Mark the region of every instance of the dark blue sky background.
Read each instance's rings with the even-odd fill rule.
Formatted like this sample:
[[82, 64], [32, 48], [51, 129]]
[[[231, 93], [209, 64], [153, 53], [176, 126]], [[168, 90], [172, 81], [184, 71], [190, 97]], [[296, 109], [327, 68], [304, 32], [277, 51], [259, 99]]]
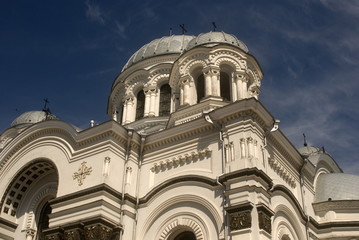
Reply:
[[0, 10], [0, 132], [6, 129], [17, 116], [26, 111], [43, 109], [43, 98], [49, 98], [51, 111], [60, 118], [82, 128], [86, 128], [90, 119], [100, 123], [107, 120], [106, 110], [111, 84], [131, 55], [143, 45], [156, 38], [168, 35], [171, 27], [174, 34], [181, 34], [178, 24], [185, 24], [189, 35], [195, 35], [212, 30], [211, 22], [215, 21], [219, 30], [234, 34], [247, 45], [260, 64], [265, 75], [262, 82], [260, 99], [274, 117], [281, 120], [280, 128], [297, 147], [303, 144], [302, 132], [306, 134], [309, 144], [325, 148], [336, 160], [345, 172], [359, 174], [358, 148], [359, 144], [359, 82], [359, 1], [333, 0], [285, 0], [269, 1], [265, 0], [201, 1], [182, 0], [178, 1], [159, 0], [137, 1], [94, 1], [53, 0], [31, 1], [3, 1]]

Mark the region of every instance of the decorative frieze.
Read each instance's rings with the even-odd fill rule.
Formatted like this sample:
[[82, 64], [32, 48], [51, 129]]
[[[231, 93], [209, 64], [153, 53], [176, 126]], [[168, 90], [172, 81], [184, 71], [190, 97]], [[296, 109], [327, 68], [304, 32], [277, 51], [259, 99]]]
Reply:
[[75, 229], [71, 230], [65, 231], [64, 238], [62, 239], [67, 240], [81, 240], [83, 239], [82, 235], [82, 231], [79, 229]]
[[154, 163], [153, 168], [152, 166], [151, 171], [155, 172], [159, 172], [162, 168], [162, 170], [166, 170], [173, 167], [174, 166], [182, 165], [187, 163], [188, 164], [197, 160], [205, 157], [210, 155], [212, 151], [210, 149], [206, 148], [206, 149], [190, 152], [192, 153], [187, 153], [183, 155], [180, 155], [176, 157], [162, 161]]
[[262, 204], [258, 204], [257, 206], [258, 218], [259, 228], [265, 231], [270, 234], [271, 234], [271, 228], [272, 230], [271, 223], [271, 218], [274, 214], [275, 213], [266, 206]]
[[108, 227], [104, 226], [100, 224], [95, 225], [86, 227], [85, 228], [84, 232], [85, 238], [87, 240], [106, 240], [110, 239], [112, 233], [112, 229]]
[[290, 186], [293, 188], [297, 187], [296, 186], [296, 182], [294, 178], [290, 172], [277, 160], [273, 157], [268, 159], [269, 164], [274, 171]]
[[252, 219], [251, 214], [253, 206], [249, 203], [245, 203], [247, 204], [242, 204], [240, 205], [227, 208], [228, 215], [229, 219], [229, 223], [230, 231], [242, 230], [243, 229], [251, 228], [252, 224]]
[[236, 212], [229, 214], [230, 223], [230, 227], [231, 231], [237, 230], [241, 230], [247, 228], [251, 228], [251, 211], [249, 210], [245, 210], [247, 211], [237, 212]]
[[48, 229], [44, 232], [46, 240], [104, 240], [117, 239], [120, 234], [121, 234], [122, 228], [121, 226], [115, 226], [114, 224], [107, 222], [102, 219], [96, 219], [98, 220], [91, 221], [87, 223], [74, 223], [76, 224], [66, 226], [64, 230], [63, 228]]

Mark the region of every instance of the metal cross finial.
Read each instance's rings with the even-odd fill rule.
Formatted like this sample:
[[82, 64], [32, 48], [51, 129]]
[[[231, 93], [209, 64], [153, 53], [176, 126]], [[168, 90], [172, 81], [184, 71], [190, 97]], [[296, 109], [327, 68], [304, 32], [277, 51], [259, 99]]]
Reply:
[[185, 34], [187, 31], [185, 28], [184, 24], [180, 24], [179, 26], [180, 26], [182, 30], [182, 34]]
[[44, 110], [47, 109], [47, 106], [49, 102], [48, 98], [46, 98], [42, 100], [46, 103], [45, 104], [43, 108]]
[[303, 132], [304, 142], [304, 146], [307, 146], [306, 137], [306, 136]]
[[79, 167], [78, 171], [73, 174], [73, 178], [74, 180], [77, 179], [79, 187], [80, 186], [82, 185], [84, 180], [86, 177], [86, 175], [90, 175], [92, 171], [92, 167], [87, 167], [86, 165], [86, 161], [82, 162], [80, 167]]
[[213, 31], [217, 31], [216, 30], [217, 27], [215, 22], [212, 22], [213, 27]]

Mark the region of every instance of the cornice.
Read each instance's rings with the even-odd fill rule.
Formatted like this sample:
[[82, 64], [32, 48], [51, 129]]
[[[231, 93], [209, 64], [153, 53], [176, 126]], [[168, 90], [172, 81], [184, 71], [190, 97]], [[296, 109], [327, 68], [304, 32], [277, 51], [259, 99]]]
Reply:
[[286, 159], [288, 163], [292, 163], [291, 164], [297, 172], [299, 171], [303, 164], [303, 159], [296, 148], [291, 143], [279, 129], [278, 130], [268, 135], [267, 139], [276, 150]]
[[[1, 174], [5, 166], [10, 159], [24, 147], [35, 141], [42, 141], [50, 139], [57, 141], [62, 141], [73, 149], [69, 149], [73, 155], [75, 151], [79, 151], [84, 148], [92, 146], [99, 142], [103, 142], [110, 139], [119, 145], [125, 146], [127, 142], [127, 130], [114, 121], [109, 121], [97, 126], [78, 132], [70, 125], [62, 121], [54, 120], [50, 120], [33, 125], [21, 133], [6, 146], [0, 154], [0, 174]], [[134, 144], [134, 149], [138, 148], [138, 144]]]
[[312, 204], [314, 209], [316, 212], [321, 211], [343, 210], [355, 210], [353, 209], [359, 210], [359, 200], [333, 200], [329, 201], [321, 202], [314, 203]]
[[247, 176], [254, 176], [258, 177], [263, 180], [268, 186], [269, 190], [273, 184], [272, 180], [267, 174], [255, 167], [253, 168], [241, 169], [236, 171], [224, 174], [218, 178], [219, 182], [224, 183], [225, 183], [234, 179]]
[[199, 159], [211, 154], [212, 151], [210, 149], [206, 148], [206, 149], [196, 151], [192, 151], [191, 153], [177, 156], [163, 161], [155, 162], [151, 168], [151, 171], [158, 173], [162, 168], [162, 170], [166, 170], [172, 168], [172, 166], [177, 166], [186, 163], [190, 163], [198, 160]]
[[274, 157], [270, 157], [268, 161], [270, 166], [290, 187], [295, 188], [296, 186], [296, 181], [291, 172], [286, 169], [287, 168], [282, 166], [284, 165]]
[[15, 232], [16, 228], [17, 228], [18, 224], [11, 222], [1, 217], [0, 218], [0, 226], [3, 226], [4, 228], [8, 228], [10, 231]]
[[[229, 122], [238, 121], [238, 123], [242, 123], [243, 119], [250, 120], [256, 123], [265, 131], [271, 127], [271, 125], [274, 121], [274, 119], [261, 103], [254, 98], [245, 99], [216, 109], [210, 112], [212, 118], [220, 123], [224, 126]], [[146, 144], [144, 149], [148, 151], [166, 144], [170, 144], [202, 133], [208, 131], [213, 131], [215, 128], [204, 120], [201, 116], [194, 120], [177, 126], [171, 127], [157, 133], [152, 134], [146, 137]], [[188, 107], [188, 111], [192, 107]]]

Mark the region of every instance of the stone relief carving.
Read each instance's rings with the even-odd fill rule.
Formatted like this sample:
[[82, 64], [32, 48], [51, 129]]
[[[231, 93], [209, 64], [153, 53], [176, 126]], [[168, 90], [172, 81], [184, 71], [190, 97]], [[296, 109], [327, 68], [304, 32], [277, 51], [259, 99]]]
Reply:
[[265, 230], [266, 232], [271, 233], [271, 217], [265, 213], [263, 212], [258, 212], [259, 228]]
[[112, 230], [109, 228], [99, 224], [97, 225], [85, 227], [85, 234], [84, 232], [85, 238], [87, 240], [105, 240], [110, 239], [111, 233], [112, 235]]
[[87, 167], [85, 162], [86, 161], [82, 162], [80, 167], [79, 167], [78, 171], [73, 174], [73, 179], [78, 181], [78, 185], [80, 186], [84, 183], [83, 182], [87, 175], [90, 175], [92, 171], [92, 167]]
[[241, 211], [233, 212], [229, 214], [230, 229], [231, 231], [240, 230], [247, 228], [251, 228], [251, 211], [249, 210], [244, 210], [246, 211]]

